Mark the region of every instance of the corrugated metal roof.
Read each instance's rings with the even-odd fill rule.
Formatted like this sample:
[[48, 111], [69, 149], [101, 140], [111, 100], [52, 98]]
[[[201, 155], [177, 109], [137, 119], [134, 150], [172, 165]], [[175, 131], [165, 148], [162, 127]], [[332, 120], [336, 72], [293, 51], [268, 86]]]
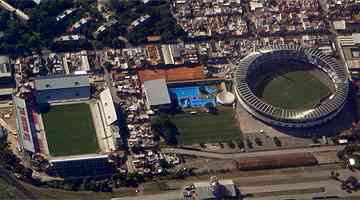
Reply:
[[57, 76], [39, 77], [35, 79], [35, 89], [38, 90], [46, 90], [59, 89], [72, 88], [85, 87], [90, 86], [89, 79], [88, 75], [72, 75], [70, 76]]
[[166, 79], [159, 79], [155, 80], [145, 81], [143, 85], [144, 86], [145, 94], [150, 105], [154, 106], [157, 105], [162, 105], [171, 103], [171, 100], [169, 95], [167, 86], [165, 80]]

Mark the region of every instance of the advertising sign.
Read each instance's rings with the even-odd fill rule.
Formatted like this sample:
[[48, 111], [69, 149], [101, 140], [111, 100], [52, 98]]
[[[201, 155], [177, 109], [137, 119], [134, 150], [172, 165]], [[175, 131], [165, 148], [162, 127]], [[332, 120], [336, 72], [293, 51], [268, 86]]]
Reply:
[[27, 110], [25, 100], [18, 97], [13, 98], [16, 109], [16, 118], [17, 126], [19, 137], [20, 142], [23, 147], [24, 148], [29, 151], [34, 152], [35, 152], [34, 146], [31, 129]]

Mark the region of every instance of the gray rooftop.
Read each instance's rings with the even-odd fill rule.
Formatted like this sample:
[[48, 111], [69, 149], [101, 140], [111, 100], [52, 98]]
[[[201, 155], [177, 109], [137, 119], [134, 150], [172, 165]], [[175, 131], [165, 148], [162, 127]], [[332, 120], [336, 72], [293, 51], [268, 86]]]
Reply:
[[151, 106], [168, 104], [171, 103], [171, 100], [169, 95], [167, 86], [165, 80], [166, 79], [156, 79], [158, 80], [154, 80], [144, 81], [143, 86], [144, 86], [145, 94], [147, 98], [147, 100]]
[[234, 183], [232, 180], [220, 180], [216, 190], [214, 192], [214, 189], [210, 184], [209, 182], [202, 182], [194, 183], [195, 189], [195, 193], [197, 197], [199, 200], [218, 199], [233, 197], [236, 197], [237, 195]]
[[39, 77], [35, 79], [35, 89], [38, 90], [47, 90], [58, 89], [73, 88], [86, 87], [90, 86], [88, 75], [72, 75], [70, 76], [55, 76], [43, 77]]

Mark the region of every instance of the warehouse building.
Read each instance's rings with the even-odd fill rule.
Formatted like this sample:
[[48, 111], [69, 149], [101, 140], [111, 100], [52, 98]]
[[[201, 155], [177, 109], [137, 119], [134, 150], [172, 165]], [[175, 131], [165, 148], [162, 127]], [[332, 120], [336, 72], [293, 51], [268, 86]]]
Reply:
[[72, 101], [77, 101], [88, 100], [90, 97], [90, 85], [88, 75], [71, 75], [69, 76], [63, 76], [41, 77], [35, 79], [35, 91], [36, 101], [41, 104], [42, 103], [54, 103]]
[[153, 107], [157, 107], [167, 105], [169, 105], [171, 102], [170, 96], [168, 90], [165, 79], [155, 79], [157, 80], [153, 80], [145, 81], [143, 84], [143, 90], [146, 97], [147, 103], [148, 108]]

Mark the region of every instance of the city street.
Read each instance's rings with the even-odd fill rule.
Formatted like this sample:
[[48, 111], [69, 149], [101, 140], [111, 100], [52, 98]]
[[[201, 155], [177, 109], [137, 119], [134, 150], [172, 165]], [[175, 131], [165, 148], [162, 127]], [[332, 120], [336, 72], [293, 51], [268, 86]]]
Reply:
[[[284, 200], [286, 199], [309, 200], [315, 197], [355, 197], [360, 196], [360, 192], [348, 193], [340, 188], [340, 182], [330, 178], [331, 169], [319, 169], [316, 167], [311, 167], [311, 170], [307, 169], [302, 172], [295, 172], [291, 173], [287, 172], [270, 175], [257, 175], [254, 172], [254, 176], [240, 177], [235, 176], [232, 178], [237, 186], [244, 200]], [[146, 197], [142, 196], [119, 198], [113, 198], [113, 200], [140, 200], [144, 199], [149, 200], [157, 200], [161, 199], [172, 200], [181, 200], [182, 190], [176, 190], [178, 191], [164, 192], [160, 194], [146, 195]], [[340, 179], [345, 179], [351, 176], [359, 177], [359, 175], [350, 171], [341, 169], [336, 171], [340, 174]], [[183, 186], [193, 183], [189, 181], [184, 181], [187, 182]], [[277, 195], [282, 193], [289, 193], [286, 195]], [[298, 194], [290, 195], [292, 192]], [[315, 191], [319, 189], [319, 192]]]
[[250, 152], [227, 154], [214, 153], [206, 152], [192, 150], [188, 150], [176, 148], [165, 148], [161, 150], [165, 153], [173, 153], [185, 155], [191, 155], [195, 156], [211, 158], [218, 159], [237, 159], [253, 157], [262, 156], [283, 155], [287, 154], [298, 153], [307, 153], [326, 152], [333, 151], [335, 152], [343, 149], [345, 147], [343, 146], [324, 146], [322, 147], [311, 147], [307, 148], [289, 149], [274, 150], [268, 151]]

